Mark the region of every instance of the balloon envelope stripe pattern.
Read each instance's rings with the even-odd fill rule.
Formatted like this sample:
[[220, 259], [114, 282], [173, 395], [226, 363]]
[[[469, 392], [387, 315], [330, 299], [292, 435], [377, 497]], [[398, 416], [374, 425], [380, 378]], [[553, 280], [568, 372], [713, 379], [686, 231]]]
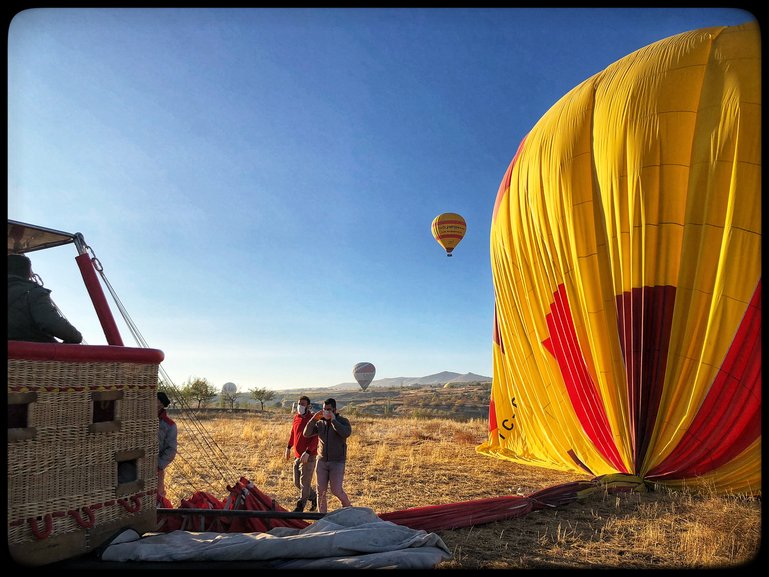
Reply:
[[664, 382], [675, 298], [675, 286], [637, 288], [617, 298], [619, 338], [626, 369], [634, 462], [639, 466], [643, 461], [658, 413]]
[[631, 474], [650, 482], [722, 492], [761, 491], [761, 156], [761, 36], [756, 20], [741, 25], [704, 28], [668, 37], [625, 56], [570, 90], [547, 111], [520, 143], [500, 183], [495, 200], [490, 233], [490, 258], [495, 300], [492, 342], [493, 374], [487, 441], [477, 447], [478, 452], [526, 464], [598, 475]]
[[650, 479], [662, 479], [672, 476], [698, 476], [714, 470], [733, 459], [759, 438], [761, 433], [761, 284], [759, 283], [739, 330], [700, 410], [676, 449], [669, 457], [647, 475]]
[[617, 471], [627, 473], [614, 441], [610, 426], [600, 397], [585, 365], [573, 325], [573, 323], [563, 285], [554, 296], [553, 309], [546, 319], [551, 337], [543, 341], [543, 346], [556, 358], [564, 380], [564, 385], [567, 391], [575, 413], [587, 435], [601, 454], [610, 462]]

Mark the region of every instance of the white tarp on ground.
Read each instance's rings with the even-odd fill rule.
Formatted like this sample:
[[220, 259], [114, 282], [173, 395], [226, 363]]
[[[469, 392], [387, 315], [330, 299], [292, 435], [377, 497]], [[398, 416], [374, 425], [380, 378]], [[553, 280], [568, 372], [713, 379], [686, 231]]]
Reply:
[[312, 568], [400, 568], [416, 569], [433, 568], [440, 562], [451, 557], [450, 551], [438, 535], [421, 530], [417, 530], [382, 520], [370, 508], [346, 507], [332, 512], [303, 529], [279, 527], [265, 533], [228, 533], [177, 531], [169, 533], [152, 533], [140, 538], [135, 532], [132, 541], [130, 534], [121, 534], [102, 552], [101, 559], [107, 561], [269, 561], [272, 567], [289, 569]]

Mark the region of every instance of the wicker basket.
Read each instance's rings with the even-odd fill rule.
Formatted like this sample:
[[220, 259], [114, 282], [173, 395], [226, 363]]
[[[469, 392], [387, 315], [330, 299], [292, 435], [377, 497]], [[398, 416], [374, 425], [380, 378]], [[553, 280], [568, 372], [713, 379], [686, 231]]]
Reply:
[[[156, 400], [158, 363], [99, 361], [36, 360], [8, 358], [9, 428], [8, 433], [8, 540], [10, 553], [14, 560], [25, 565], [41, 565], [77, 556], [97, 548], [121, 529], [130, 527], [142, 533], [156, 529], [156, 506], [157, 426]], [[131, 474], [117, 476], [127, 465]]]

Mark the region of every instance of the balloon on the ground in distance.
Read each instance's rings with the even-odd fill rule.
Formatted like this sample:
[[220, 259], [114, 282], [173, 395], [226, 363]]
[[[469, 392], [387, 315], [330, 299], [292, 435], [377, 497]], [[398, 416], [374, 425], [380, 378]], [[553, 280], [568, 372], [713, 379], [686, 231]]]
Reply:
[[236, 384], [231, 382], [226, 382], [222, 387], [222, 392], [226, 394], [233, 394], [238, 391], [237, 390], [237, 386]]
[[353, 369], [353, 374], [361, 389], [365, 391], [374, 378], [376, 371], [375, 366], [369, 362], [360, 362], [355, 365]]

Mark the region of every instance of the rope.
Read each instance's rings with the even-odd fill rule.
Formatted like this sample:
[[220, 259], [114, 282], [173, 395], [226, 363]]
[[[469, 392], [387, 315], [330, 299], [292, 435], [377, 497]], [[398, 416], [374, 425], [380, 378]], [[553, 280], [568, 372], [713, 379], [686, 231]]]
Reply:
[[43, 530], [38, 529], [37, 520], [33, 518], [29, 518], [28, 521], [32, 532], [36, 539], [41, 540], [45, 539], [51, 534], [53, 526], [53, 522], [51, 514], [46, 514], [43, 518], [45, 524]]
[[138, 512], [141, 508], [141, 499], [138, 495], [133, 495], [130, 499], [130, 504], [128, 499], [118, 499], [117, 501], [127, 512], [132, 513]]
[[88, 520], [84, 521], [78, 510], [69, 510], [68, 512], [82, 528], [89, 528], [93, 527], [95, 520], [95, 516], [92, 508], [86, 506], [81, 509], [87, 514]]
[[[159, 367], [160, 380], [176, 405], [182, 410], [175, 418], [185, 423], [187, 429], [193, 432], [178, 449], [176, 458], [193, 470], [205, 471], [209, 475], [214, 471], [225, 486], [234, 478], [239, 477], [230, 464], [225, 453], [205, 428], [170, 377], [162, 366]], [[91, 254], [91, 259], [94, 266], [108, 290], [116, 306], [138, 346], [144, 348], [150, 348], [147, 342], [139, 330], [108, 279], [100, 262], [96, 257], [91, 247], [87, 247]], [[214, 479], [208, 477], [209, 489], [216, 491], [222, 489], [213, 487]], [[190, 485], [193, 492], [201, 489], [201, 487], [192, 487], [188, 477], [184, 480]]]

